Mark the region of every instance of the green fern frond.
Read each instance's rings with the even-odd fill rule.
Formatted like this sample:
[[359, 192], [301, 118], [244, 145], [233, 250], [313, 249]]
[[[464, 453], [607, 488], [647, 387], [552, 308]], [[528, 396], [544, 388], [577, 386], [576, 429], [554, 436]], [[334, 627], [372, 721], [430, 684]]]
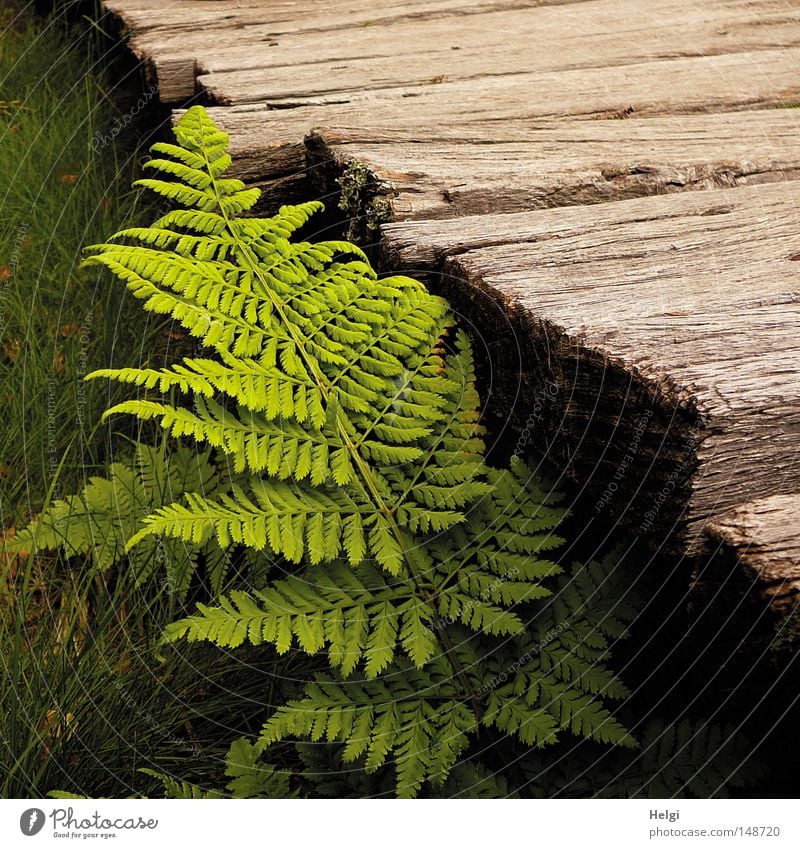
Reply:
[[478, 761], [459, 762], [453, 769], [447, 781], [440, 792], [433, 797], [468, 799], [496, 799], [517, 798], [518, 794], [509, 785], [507, 780], [501, 775], [494, 774]]
[[445, 662], [439, 660], [431, 663], [423, 673], [400, 666], [380, 680], [342, 683], [323, 677], [306, 687], [304, 698], [281, 707], [265, 725], [260, 738], [261, 748], [289, 736], [344, 743], [343, 761], [350, 764], [363, 756], [366, 773], [374, 772], [388, 762], [394, 763], [399, 797], [414, 797], [427, 780], [434, 786], [442, 785], [476, 727], [475, 715], [463, 702]]
[[[258, 478], [250, 478], [249, 492], [236, 484], [217, 501], [206, 498], [196, 493], [185, 493], [185, 504], [175, 503], [155, 511], [145, 519], [143, 528], [127, 542], [130, 549], [149, 536], [164, 535], [186, 542], [204, 543], [213, 535], [222, 549], [237, 543], [256, 550], [269, 550], [298, 564], [306, 554], [311, 563], [333, 560], [342, 552], [344, 525], [354, 528], [372, 525], [366, 532], [373, 533], [377, 520], [367, 507], [362, 507], [339, 489], [325, 491], [303, 483], [288, 484], [275, 482], [267, 486]], [[381, 553], [370, 535], [370, 545], [376, 552], [376, 558], [381, 561]]]
[[211, 800], [220, 799], [224, 797], [218, 790], [206, 790], [188, 781], [178, 779], [151, 769], [141, 768], [140, 772], [153, 778], [160, 784], [161, 796], [166, 799], [189, 800]]
[[[166, 457], [160, 448], [139, 445], [130, 464], [116, 462], [109, 467], [109, 477], [93, 477], [80, 493], [54, 502], [26, 527], [3, 541], [6, 553], [25, 554], [37, 551], [62, 550], [67, 557], [88, 557], [97, 571], [106, 571], [125, 557], [130, 539], [134, 537], [144, 518], [185, 492], [215, 493], [221, 485], [221, 478], [208, 453], [197, 453], [182, 445]], [[137, 582], [141, 583], [163, 569], [169, 589], [179, 595], [185, 593], [201, 560], [206, 563], [212, 591], [219, 592], [225, 577], [224, 559], [217, 545], [185, 544], [168, 539], [151, 539], [127, 554]]]
[[140, 772], [156, 779], [162, 790], [162, 797], [168, 799], [197, 800], [207, 800], [227, 798], [242, 799], [256, 798], [273, 799], [296, 797], [297, 792], [291, 790], [288, 774], [277, 770], [273, 766], [258, 762], [259, 755], [255, 747], [245, 739], [234, 740], [225, 758], [226, 767], [224, 775], [232, 779], [226, 783], [226, 792], [214, 789], [204, 789], [187, 781], [177, 779], [169, 775], [143, 767]]
[[[393, 766], [398, 794], [412, 797], [428, 787], [440, 792], [481, 726], [544, 747], [564, 732], [623, 745], [634, 744], [602, 701], [624, 696], [624, 687], [603, 665], [625, 611], [598, 619], [587, 582], [575, 573], [551, 595], [560, 566], [550, 558], [562, 540], [554, 533], [565, 511], [521, 461], [502, 471], [488, 466], [470, 340], [456, 325], [447, 303], [407, 276], [379, 278], [361, 249], [343, 241], [312, 243], [291, 238], [322, 207], [318, 202], [283, 207], [271, 219], [249, 216], [258, 192], [226, 176], [228, 139], [201, 107], [191, 107], [176, 124], [176, 145], [159, 144], [143, 186], [181, 205], [148, 227], [127, 229], [92, 249], [88, 262], [110, 268], [149, 311], [173, 316], [209, 353], [160, 368], [107, 369], [93, 374], [137, 386], [143, 394], [108, 411], [155, 421], [171, 436], [189, 438], [231, 459], [237, 483], [214, 492], [187, 489], [181, 500], [158, 504], [126, 540], [129, 551], [160, 538], [189, 546], [240, 546], [279, 557], [293, 571], [259, 591], [235, 591], [169, 627], [166, 638], [210, 641], [224, 647], [268, 643], [282, 655], [294, 647], [325, 659], [331, 671], [307, 686], [301, 698], [280, 706], [264, 727], [257, 750], [287, 737], [340, 746], [343, 759], [376, 774]], [[556, 617], [569, 614], [572, 624], [535, 652], [530, 645]]]
[[[173, 315], [208, 347], [214, 348], [224, 362], [193, 359], [171, 368], [107, 370], [94, 374], [164, 391], [173, 386], [226, 408], [226, 396], [247, 413], [261, 413], [268, 422], [331, 425], [325, 445], [314, 445], [314, 450], [334, 448], [328, 470], [339, 487], [351, 482], [359, 499], [366, 491], [372, 513], [368, 533], [370, 552], [393, 573], [402, 568], [403, 527], [389, 512], [393, 492], [381, 466], [416, 460], [423, 453], [419, 445], [441, 418], [451, 386], [444, 350], [436, 344], [452, 321], [445, 302], [428, 294], [419, 283], [403, 276], [379, 282], [361, 251], [343, 242], [291, 244], [283, 234], [302, 224], [316, 207], [283, 208], [276, 219], [289, 219], [286, 227], [237, 217], [241, 211], [225, 201], [247, 192], [236, 180], [223, 180], [220, 172], [198, 161], [219, 162], [226, 140], [202, 111], [188, 110], [177, 138], [187, 138], [188, 155], [152, 160], [151, 167], [172, 178], [170, 182], [147, 180], [142, 184], [200, 213], [199, 229], [193, 233], [193, 215], [170, 218], [170, 230], [163, 225], [124, 231], [106, 244], [96, 246], [88, 262], [109, 266], [151, 310]], [[207, 405], [192, 418], [183, 410], [140, 400], [114, 409], [146, 417], [158, 416], [166, 429], [229, 448], [238, 441]], [[424, 509], [444, 513], [427, 524], [440, 529], [460, 519], [459, 510], [482, 492], [481, 487], [424, 482], [412, 490]], [[184, 508], [177, 506], [162, 520], [181, 518], [182, 538], [200, 538], [209, 521], [189, 524]], [[264, 470], [263, 442], [250, 450], [263, 458], [248, 464], [244, 451], [238, 451], [237, 469]], [[195, 501], [194, 506], [219, 516], [219, 509]], [[337, 261], [345, 253], [356, 254], [355, 260]], [[169, 157], [170, 147], [158, 149]]]
[[392, 797], [395, 793], [395, 781], [392, 769], [388, 766], [368, 774], [364, 769], [363, 758], [355, 762], [345, 763], [342, 758], [344, 746], [340, 743], [336, 744], [305, 743], [299, 742], [295, 746], [302, 765], [301, 777], [309, 788], [310, 797], [341, 798], [355, 798]]
[[289, 798], [297, 795], [290, 789], [289, 776], [285, 771], [279, 771], [275, 767], [259, 762], [259, 753], [256, 747], [247, 740], [242, 738], [234, 740], [226, 757], [226, 766], [225, 775], [231, 778], [226, 787], [234, 798]]
[[602, 602], [604, 596], [621, 597], [623, 593], [616, 594], [619, 572], [615, 573], [616, 555], [609, 555], [603, 564], [593, 563], [586, 567], [576, 565], [570, 574], [561, 576], [552, 596], [535, 616], [524, 636], [512, 645], [507, 645], [487, 662], [489, 671], [483, 685], [487, 692], [487, 721], [502, 730], [517, 732], [520, 717], [537, 710], [553, 719], [553, 731], [567, 730], [576, 736], [627, 747], [637, 747], [637, 743], [599, 699], [618, 700], [628, 697], [628, 690], [603, 664], [609, 654], [612, 639], [625, 638], [626, 624], [635, 613], [633, 602], [621, 603], [615, 617], [609, 613], [609, 605]]
[[207, 640], [223, 647], [236, 647], [246, 641], [256, 645], [270, 641], [280, 653], [286, 653], [295, 641], [301, 650], [313, 655], [327, 645], [330, 664], [346, 678], [364, 658], [366, 678], [375, 678], [392, 660], [401, 642], [410, 647], [415, 644], [413, 616], [405, 606], [412, 596], [409, 586], [394, 586], [386, 582], [381, 570], [365, 565], [356, 570], [342, 563], [334, 563], [272, 582], [267, 589], [251, 594], [239, 591], [221, 600], [219, 608], [199, 605], [199, 614], [187, 617], [168, 626], [164, 637], [171, 640], [187, 637], [190, 641]]

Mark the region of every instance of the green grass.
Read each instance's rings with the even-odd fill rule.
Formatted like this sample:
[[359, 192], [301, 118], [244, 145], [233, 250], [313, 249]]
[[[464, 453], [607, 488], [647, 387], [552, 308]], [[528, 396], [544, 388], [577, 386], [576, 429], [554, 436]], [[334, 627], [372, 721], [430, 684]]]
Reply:
[[[169, 325], [155, 325], [111, 276], [79, 268], [82, 249], [132, 221], [153, 217], [154, 209], [140, 210], [130, 184], [142, 154], [130, 141], [99, 142], [121, 114], [108, 94], [100, 37], [76, 37], [61, 15], [39, 20], [7, 9], [0, 10], [0, 410], [0, 522], [4, 534], [23, 524], [52, 498], [78, 491], [88, 476], [101, 473], [127, 441], [100, 425], [101, 414], [115, 395], [99, 382], [84, 383], [82, 376], [96, 368], [166, 355], [172, 342]], [[153, 783], [138, 772], [143, 766], [188, 775], [217, 767], [237, 729], [248, 722], [247, 704], [262, 713], [258, 695], [264, 681], [218, 652], [194, 649], [159, 660], [153, 650], [164, 624], [176, 616], [175, 599], [153, 586], [139, 590], [124, 567], [104, 575], [92, 573], [85, 562], [42, 556], [14, 558], [0, 552], [0, 797], [41, 796], [56, 788], [96, 796], [124, 796]], [[233, 711], [229, 692], [241, 689], [241, 693], [239, 714]]]
[[5, 419], [0, 434], [0, 519], [6, 527], [39, 510], [61, 464], [60, 484], [73, 489], [87, 469], [97, 468], [104, 459], [97, 425], [107, 401], [102, 388], [81, 381], [84, 373], [110, 361], [138, 360], [154, 339], [140, 310], [127, 310], [123, 292], [108, 277], [79, 269], [82, 247], [102, 238], [119, 223], [136, 214], [128, 187], [131, 153], [122, 154], [112, 145], [99, 146], [96, 135], [110, 127], [115, 114], [105, 92], [105, 79], [93, 70], [93, 52], [56, 22], [41, 23], [7, 13], [0, 20], [0, 274], [0, 390]]
[[145, 767], [208, 779], [208, 774], [197, 774], [198, 767], [214, 772], [240, 723], [230, 696], [233, 690], [244, 702], [257, 696], [258, 678], [243, 683], [238, 668], [220, 651], [171, 652], [162, 661], [154, 655], [154, 644], [169, 613], [153, 592], [136, 592], [124, 574], [111, 579], [89, 574], [82, 567], [66, 568], [64, 562], [33, 557], [6, 580], [0, 632], [4, 684], [0, 692], [0, 797], [41, 796], [58, 789], [99, 797], [121, 797], [146, 789], [150, 781], [137, 771]]

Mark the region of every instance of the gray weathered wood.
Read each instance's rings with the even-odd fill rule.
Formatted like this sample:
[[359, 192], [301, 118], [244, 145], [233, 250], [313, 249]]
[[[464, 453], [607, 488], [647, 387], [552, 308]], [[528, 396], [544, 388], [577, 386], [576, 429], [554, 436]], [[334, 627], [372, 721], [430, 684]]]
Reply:
[[396, 220], [427, 219], [582, 204], [688, 190], [748, 185], [796, 177], [800, 168], [800, 110], [783, 109], [704, 115], [657, 117], [636, 120], [554, 121], [531, 125], [508, 121], [501, 129], [490, 126], [423, 128], [401, 131], [358, 129], [321, 130], [308, 139], [310, 173], [331, 162], [335, 174], [353, 160], [364, 163], [380, 182], [379, 193], [389, 198]]
[[[162, 4], [116, 1], [106, 5], [125, 18], [133, 49], [163, 62], [162, 57], [191, 53], [200, 57], [200, 84], [220, 103], [311, 101], [373, 98], [376, 91], [394, 99], [408, 93], [403, 89], [441, 83], [446, 91], [459, 82], [487, 85], [484, 96], [492, 95], [492, 79], [500, 77], [503, 99], [515, 91], [518, 104], [544, 96], [564, 100], [555, 72], [587, 69], [584, 86], [580, 75], [569, 79], [572, 95], [598, 93], [594, 71], [662, 59], [699, 57], [698, 73], [726, 80], [727, 86], [742, 84], [747, 90], [759, 73], [759, 56], [752, 52], [738, 65], [715, 64], [714, 56], [764, 50], [778, 44], [795, 44], [800, 14], [792, 0], [714, 0], [695, 7], [682, 0], [666, 0], [654, 10], [651, 0], [592, 0], [575, 4], [451, 2], [393, 4], [385, 1], [369, 4], [324, 2], [261, 4], [184, 3], [163, 8]], [[451, 95], [460, 96], [457, 85]]]
[[[684, 0], [661, 2], [655, 15], [650, 0], [636, 0], [623, 4], [615, 0], [594, 0], [566, 10], [561, 6], [536, 6], [481, 14], [479, 27], [467, 4], [449, 15], [352, 28], [294, 35], [276, 35], [271, 25], [248, 27], [242, 34], [242, 42], [210, 55], [199, 81], [218, 101], [232, 103], [309, 99], [313, 100], [392, 96], [392, 89], [439, 84], [487, 80], [508, 76], [507, 84], [531, 74], [619, 67], [652, 60], [686, 57], [711, 57], [725, 53], [760, 50], [795, 40], [800, 16], [790, 0], [782, 3], [729, 0], [688, 7]], [[538, 86], [521, 93], [520, 102], [541, 96], [546, 92]], [[511, 38], [517, 49], [509, 49]]]
[[237, 175], [266, 188], [265, 204], [277, 204], [314, 188], [335, 198], [336, 179], [352, 159], [365, 164], [373, 176], [363, 203], [377, 193], [390, 202], [395, 222], [383, 227], [383, 254], [389, 262], [430, 275], [448, 293], [495, 369], [490, 376], [496, 413], [519, 416], [519, 426], [585, 486], [593, 521], [615, 520], [681, 552], [708, 553], [723, 540], [778, 598], [795, 590], [797, 545], [777, 530], [795, 508], [790, 496], [800, 442], [799, 255], [798, 111], [772, 108], [800, 100], [800, 11], [795, 0], [663, 0], [373, 0], [211, 0], [108, 0], [105, 5], [122, 20], [132, 50], [159, 79], [162, 102], [185, 104], [200, 96], [214, 103], [211, 116], [230, 133]]
[[[598, 498], [612, 481], [628, 445], [624, 437], [609, 443], [609, 433], [621, 411], [632, 422], [648, 412], [656, 413], [647, 429], [659, 428], [651, 450], [641, 448], [635, 466], [647, 476], [634, 505], [617, 497], [608, 512], [625, 512], [658, 529], [657, 539], [683, 528], [689, 551], [703, 550], [705, 522], [738, 504], [795, 486], [792, 477], [800, 446], [800, 322], [800, 182], [624, 201], [597, 208], [578, 207], [508, 215], [474, 216], [449, 221], [396, 223], [384, 228], [391, 262], [420, 272], [441, 269], [447, 294], [483, 331], [488, 347], [505, 366], [496, 370], [502, 399], [520, 382], [534, 398], [552, 383], [559, 386], [542, 419], [542, 430], [558, 462], [570, 462], [573, 472]], [[684, 499], [682, 517], [654, 502], [660, 490], [672, 478]], [[503, 351], [516, 333], [521, 351], [515, 373]], [[686, 473], [673, 478], [672, 458], [680, 457]]]
[[[346, 95], [322, 94], [316, 97], [276, 98], [237, 113], [223, 109], [217, 113], [250, 134], [266, 129], [269, 144], [297, 139], [313, 127], [361, 126], [380, 129], [441, 126], [443, 122], [462, 127], [491, 123], [498, 126], [498, 136], [502, 139], [502, 121], [532, 121], [548, 118], [579, 117], [585, 119], [739, 110], [779, 105], [800, 98], [800, 83], [791, 83], [800, 62], [800, 50], [785, 48], [707, 57], [679, 58], [619, 66], [508, 75], [393, 88], [377, 96], [367, 90]], [[259, 127], [259, 114], [269, 110], [281, 112]], [[236, 94], [229, 89], [224, 95], [236, 104]]]

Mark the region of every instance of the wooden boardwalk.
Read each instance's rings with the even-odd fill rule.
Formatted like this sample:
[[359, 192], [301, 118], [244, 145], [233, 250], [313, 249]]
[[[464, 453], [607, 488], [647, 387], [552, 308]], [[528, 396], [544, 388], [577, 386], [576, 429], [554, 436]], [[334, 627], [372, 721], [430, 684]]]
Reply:
[[379, 240], [387, 262], [436, 279], [483, 343], [491, 368], [493, 412], [515, 417], [583, 487], [591, 519], [645, 534], [655, 547], [705, 557], [722, 547], [778, 610], [790, 607], [800, 587], [800, 109], [787, 108], [800, 102], [800, 7], [795, 0], [457, 0], [210, 0], [108, 0], [106, 7], [121, 19], [132, 49], [159, 85], [161, 101], [176, 107], [203, 101], [230, 134], [238, 174], [265, 187], [267, 203], [337, 192], [337, 178], [354, 179], [350, 211], [362, 236]]

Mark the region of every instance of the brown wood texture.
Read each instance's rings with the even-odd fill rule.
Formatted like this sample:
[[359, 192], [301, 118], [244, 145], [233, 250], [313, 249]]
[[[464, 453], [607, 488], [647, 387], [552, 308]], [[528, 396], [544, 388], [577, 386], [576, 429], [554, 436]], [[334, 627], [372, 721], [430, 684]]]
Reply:
[[369, 177], [349, 215], [374, 215], [382, 255], [389, 264], [424, 273], [446, 293], [477, 339], [491, 382], [490, 407], [540, 443], [585, 489], [596, 521], [617, 522], [681, 553], [707, 554], [723, 543], [781, 608], [800, 590], [796, 514], [800, 444], [800, 182], [800, 110], [785, 108], [800, 100], [800, 8], [795, 0], [664, 0], [408, 0], [404, 2], [341, 0], [108, 0], [105, 5], [122, 23], [131, 48], [159, 83], [161, 100], [179, 108], [197, 100], [210, 104], [212, 116], [230, 133], [237, 174], [265, 188], [267, 205], [313, 191], [335, 205], [341, 177], [356, 164]]
[[797, 595], [800, 590], [800, 534], [797, 517], [800, 512], [800, 494], [772, 496], [743, 504], [724, 518], [709, 525], [709, 533], [735, 550], [741, 561], [778, 608], [790, 610], [796, 605]]
[[755, 112], [642, 118], [638, 120], [564, 121], [541, 126], [507, 123], [503, 126], [504, 140], [497, 139], [497, 128], [483, 126], [464, 128], [423, 128], [399, 133], [357, 129], [316, 132], [307, 142], [311, 168], [333, 161], [336, 172], [354, 159], [366, 164], [380, 183], [380, 193], [390, 198], [395, 214], [405, 220], [450, 217], [592, 203], [657, 194], [754, 184], [797, 177], [800, 171], [799, 116], [793, 109], [777, 109]]

